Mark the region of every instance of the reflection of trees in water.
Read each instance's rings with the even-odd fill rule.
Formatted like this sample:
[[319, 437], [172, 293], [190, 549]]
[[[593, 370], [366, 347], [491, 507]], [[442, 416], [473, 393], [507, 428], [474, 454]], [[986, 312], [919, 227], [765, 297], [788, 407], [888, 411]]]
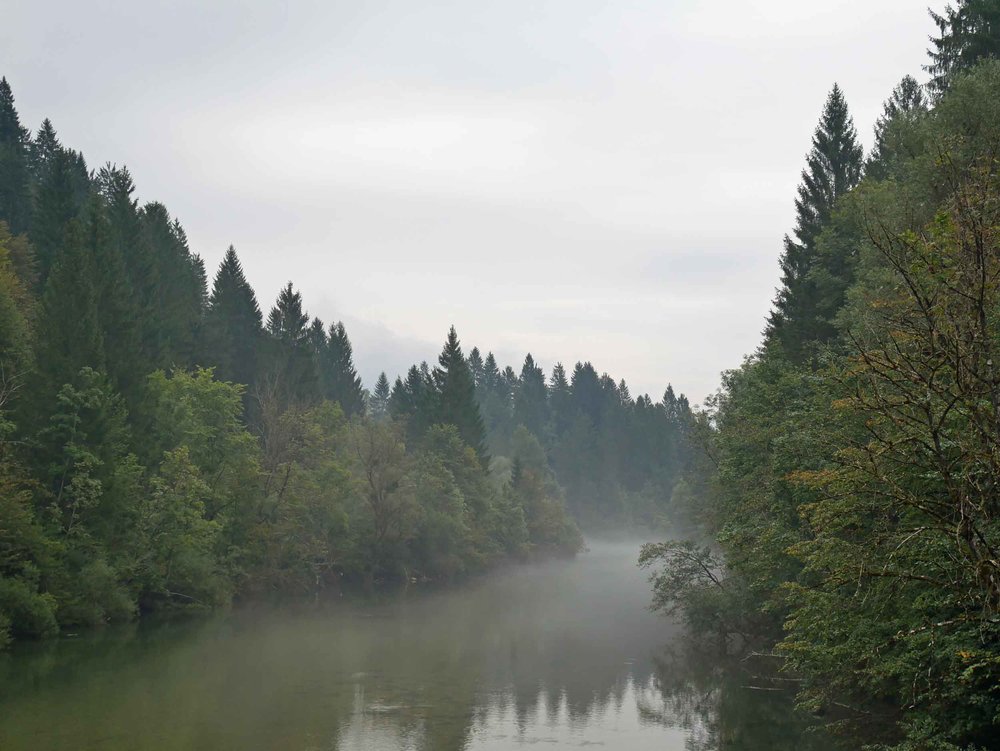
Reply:
[[788, 678], [775, 674], [773, 665], [761, 664], [762, 659], [744, 660], [723, 656], [695, 641], [682, 639], [656, 656], [654, 676], [647, 690], [639, 696], [640, 711], [645, 718], [672, 727], [683, 727], [689, 735], [685, 746], [691, 751], [756, 751], [763, 748], [772, 751], [821, 751], [834, 748], [832, 740], [821, 732], [811, 730], [808, 719], [794, 708], [794, 690], [789, 688]]
[[641, 723], [687, 729], [691, 751], [811, 750], [823, 747], [800, 736], [800, 726], [790, 727], [788, 699], [739, 688], [750, 681], [705, 654], [689, 648], [651, 658], [651, 650], [671, 636], [670, 625], [643, 612], [650, 593], [643, 576], [625, 581], [622, 571], [634, 571], [634, 549], [613, 565], [592, 557], [570, 564], [537, 565], [520, 574], [489, 579], [461, 591], [396, 599], [360, 608], [336, 605], [258, 613], [246, 611], [213, 621], [109, 630], [0, 658], [0, 749], [107, 747], [108, 727], [128, 746], [154, 750], [190, 748], [291, 751], [318, 749], [345, 751], [459, 751], [502, 721], [507, 732], [525, 735], [557, 724], [578, 730], [605, 717], [639, 714]]

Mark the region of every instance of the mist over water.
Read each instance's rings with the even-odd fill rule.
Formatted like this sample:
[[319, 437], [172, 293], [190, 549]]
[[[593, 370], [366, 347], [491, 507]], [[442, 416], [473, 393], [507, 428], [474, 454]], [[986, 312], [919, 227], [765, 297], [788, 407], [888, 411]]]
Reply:
[[114, 629], [48, 644], [22, 646], [0, 660], [0, 747], [6, 751], [49, 749], [229, 749], [495, 751], [538, 745], [545, 748], [688, 749], [803, 747], [784, 700], [722, 684], [714, 667], [671, 659], [685, 639], [677, 627], [646, 610], [651, 595], [645, 574], [636, 567], [639, 543], [590, 541], [588, 551], [574, 559], [513, 567], [456, 588], [432, 593], [411, 591], [373, 604], [353, 604], [342, 600], [279, 610], [245, 608], [211, 620]]

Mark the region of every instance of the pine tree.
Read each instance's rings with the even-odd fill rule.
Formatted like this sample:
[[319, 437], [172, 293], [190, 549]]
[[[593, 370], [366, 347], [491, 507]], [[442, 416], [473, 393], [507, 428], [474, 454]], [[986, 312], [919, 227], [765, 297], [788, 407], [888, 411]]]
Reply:
[[568, 429], [572, 421], [572, 395], [564, 366], [558, 362], [553, 369], [549, 384], [549, 397], [552, 420], [552, 431], [555, 436], [560, 436]]
[[327, 336], [325, 326], [322, 320], [317, 317], [314, 317], [308, 331], [308, 338], [310, 346], [317, 357], [321, 358], [327, 346]]
[[416, 443], [436, 420], [435, 408], [436, 404], [433, 379], [425, 362], [420, 367], [413, 365], [407, 372], [405, 379], [397, 378], [390, 399], [389, 408], [390, 416], [406, 424], [406, 434], [409, 441]]
[[482, 382], [486, 389], [495, 390], [500, 387], [501, 374], [495, 357], [492, 352], [489, 352], [484, 362], [483, 371], [483, 377]]
[[67, 228], [62, 250], [46, 283], [41, 302], [36, 340], [35, 356], [37, 377], [32, 381], [32, 414], [25, 424], [43, 425], [54, 406], [53, 399], [63, 384], [75, 383], [81, 370], [86, 367], [102, 372], [105, 362], [104, 347], [92, 261], [86, 245], [86, 231], [77, 220], [73, 220]]
[[29, 148], [31, 171], [35, 178], [39, 183], [51, 168], [58, 153], [64, 150], [53, 125], [49, 118], [45, 118]]
[[433, 378], [436, 392], [435, 407], [435, 423], [454, 425], [465, 443], [475, 450], [484, 466], [487, 464], [486, 441], [485, 429], [475, 397], [475, 388], [470, 370], [462, 352], [455, 328], [452, 326], [438, 360], [439, 366], [433, 370]]
[[972, 68], [980, 61], [1000, 56], [1000, 2], [996, 0], [958, 0], [956, 6], [947, 5], [944, 14], [928, 11], [939, 30], [939, 36], [931, 38], [933, 48], [927, 51], [932, 62], [924, 68], [931, 76], [929, 87], [936, 96], [942, 95], [948, 88], [955, 75]]
[[[369, 405], [371, 416], [375, 419], [382, 419], [388, 415], [389, 411], [389, 407], [392, 391], [386, 374], [383, 370], [378, 377]], [[397, 383], [402, 383], [397, 380]]]
[[43, 285], [58, 255], [69, 222], [77, 216], [79, 208], [73, 172], [75, 168], [74, 159], [70, 152], [60, 148], [56, 150], [43, 173], [38, 176], [39, 180], [32, 222], [31, 237], [35, 246], [38, 265], [39, 283]]
[[541, 438], [549, 421], [548, 397], [544, 373], [537, 365], [529, 352], [525, 358], [514, 396], [514, 419], [516, 424], [523, 425], [535, 436]]
[[484, 362], [478, 347], [473, 347], [469, 354], [468, 361], [469, 367], [472, 373], [474, 383], [477, 389], [477, 395], [484, 378]]
[[622, 378], [617, 386], [617, 391], [622, 407], [628, 407], [634, 404], [631, 395], [630, 390], [625, 380]]
[[303, 309], [301, 294], [295, 291], [292, 282], [288, 282], [282, 289], [268, 316], [267, 327], [268, 333], [277, 340], [289, 346], [305, 346], [308, 341], [308, 332], [309, 316]]
[[24, 248], [25, 243], [23, 235], [18, 238], [12, 236], [4, 222], [0, 221], [0, 441], [4, 438], [8, 425], [3, 418], [3, 413], [10, 410], [11, 402], [19, 388], [23, 385], [30, 361], [31, 340], [29, 333], [29, 321], [32, 299], [23, 278], [18, 272], [15, 255], [29, 249]]
[[816, 257], [816, 240], [829, 219], [836, 201], [857, 185], [862, 174], [863, 154], [847, 105], [839, 86], [833, 85], [814, 135], [795, 203], [797, 220], [794, 237], [786, 236], [781, 260], [782, 280], [766, 330], [766, 347], [779, 343], [784, 352], [795, 361], [805, 357], [808, 344], [818, 339], [825, 322], [820, 320], [816, 310], [816, 296], [809, 275]]
[[350, 417], [364, 412], [364, 394], [361, 380], [353, 363], [353, 350], [342, 321], [330, 326], [326, 345], [321, 358], [321, 374], [325, 398], [338, 402], [346, 415]]
[[255, 383], [259, 366], [258, 355], [263, 336], [263, 319], [254, 291], [246, 279], [235, 249], [230, 245], [216, 274], [208, 304], [205, 323], [205, 333], [207, 361], [216, 364], [216, 375], [222, 380], [243, 384], [249, 387]]
[[310, 346], [309, 327], [310, 317], [304, 310], [301, 296], [290, 282], [281, 291], [275, 304], [268, 316], [267, 331], [270, 336], [267, 357], [266, 388], [278, 401], [279, 409], [295, 404], [313, 403], [320, 396], [320, 386], [315, 357]]
[[911, 76], [905, 76], [894, 89], [890, 97], [883, 105], [883, 110], [874, 127], [874, 146], [865, 167], [865, 175], [879, 180], [887, 176], [890, 162], [894, 157], [904, 151], [906, 145], [901, 141], [902, 135], [899, 131], [901, 121], [913, 119], [927, 113], [928, 103], [922, 86]]
[[29, 187], [28, 154], [29, 134], [20, 122], [11, 88], [5, 78], [0, 78], [0, 219], [7, 223], [12, 234], [19, 234], [29, 229], [31, 214]]
[[573, 401], [574, 411], [585, 416], [593, 426], [599, 426], [602, 414], [603, 394], [599, 378], [596, 371], [590, 362], [583, 363], [577, 362], [571, 377], [570, 386]]
[[204, 311], [202, 305], [206, 297], [203, 278], [188, 247], [185, 233], [178, 222], [172, 220], [166, 207], [156, 202], [145, 205], [140, 213], [141, 251], [146, 256], [138, 266], [142, 277], [136, 289], [138, 299], [144, 303], [142, 314], [143, 351], [155, 368], [187, 367], [195, 362], [200, 348], [198, 339]]
[[97, 311], [104, 349], [106, 369], [114, 388], [125, 398], [128, 405], [134, 407], [140, 398], [141, 388], [149, 370], [141, 355], [140, 344], [141, 338], [138, 326], [138, 308], [119, 248], [113, 241], [104, 205], [96, 194], [92, 194], [80, 220], [84, 235], [84, 247], [91, 260], [94, 290], [98, 302]]

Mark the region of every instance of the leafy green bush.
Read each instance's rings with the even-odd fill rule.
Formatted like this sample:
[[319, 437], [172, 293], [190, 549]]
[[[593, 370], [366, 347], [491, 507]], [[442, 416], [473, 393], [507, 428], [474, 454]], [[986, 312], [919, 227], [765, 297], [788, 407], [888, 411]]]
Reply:
[[[58, 633], [59, 628], [56, 616], [56, 601], [50, 594], [41, 594], [25, 580], [0, 577], [0, 614], [6, 622], [6, 632], [15, 637], [38, 638], [52, 636]], [[5, 632], [4, 623], [0, 620], [0, 636]]]

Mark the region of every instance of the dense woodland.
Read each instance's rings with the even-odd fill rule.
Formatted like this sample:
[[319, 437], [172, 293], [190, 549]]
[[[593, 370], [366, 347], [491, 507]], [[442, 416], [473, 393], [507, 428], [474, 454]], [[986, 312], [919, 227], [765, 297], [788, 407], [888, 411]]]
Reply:
[[701, 633], [716, 634], [729, 649], [766, 651], [789, 671], [786, 685], [799, 686], [799, 701], [820, 721], [854, 732], [878, 749], [1000, 749], [1000, 60], [1000, 1], [964, 0], [934, 18], [940, 32], [932, 40], [926, 88], [907, 76], [891, 94], [875, 127], [874, 149], [864, 156], [841, 89], [834, 87], [822, 111], [796, 197], [797, 223], [781, 254], [782, 281], [760, 350], [724, 376], [721, 391], [694, 415], [691, 432], [704, 451], [686, 480], [710, 540], [673, 541], [644, 547], [642, 561], [654, 570], [655, 606], [679, 614]]
[[668, 389], [658, 404], [584, 363], [546, 375], [528, 355], [518, 372], [475, 348], [465, 352], [452, 328], [436, 363], [416, 365], [393, 382], [384, 374], [366, 390], [357, 374], [345, 326], [309, 317], [300, 295], [289, 282], [265, 315], [232, 247], [211, 280], [200, 257], [191, 251], [180, 223], [159, 203], [139, 204], [130, 172], [110, 164], [92, 171], [81, 154], [63, 145], [49, 119], [33, 135], [20, 122], [10, 85], [0, 83], [0, 641], [54, 634], [62, 628], [124, 620], [156, 610], [211, 607], [241, 597], [340, 590], [343, 586], [450, 580], [510, 559], [575, 552], [582, 542], [575, 518], [585, 525], [656, 524], [667, 516], [686, 455], [682, 433], [691, 416], [687, 400]]

